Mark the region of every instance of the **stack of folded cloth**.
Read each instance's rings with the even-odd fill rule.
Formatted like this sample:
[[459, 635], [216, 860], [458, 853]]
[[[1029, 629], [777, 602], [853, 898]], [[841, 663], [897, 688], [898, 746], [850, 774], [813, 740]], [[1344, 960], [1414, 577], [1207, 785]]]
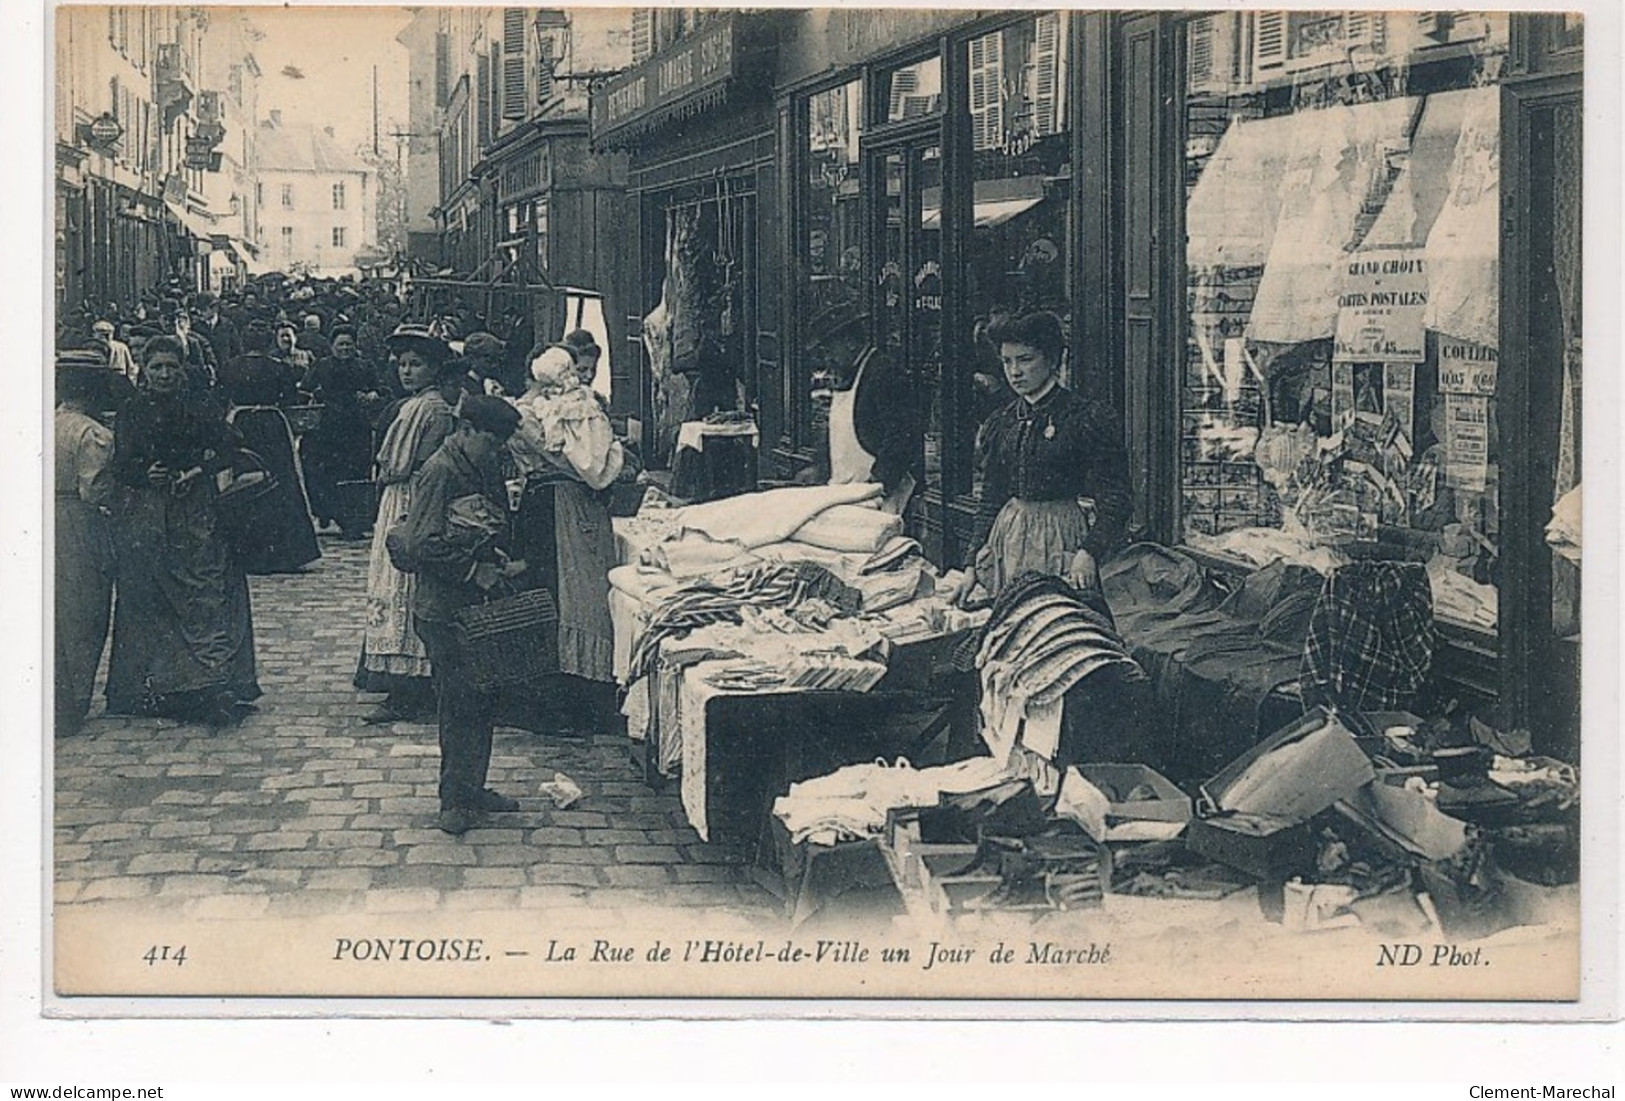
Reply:
[[1086, 598], [1059, 579], [1029, 573], [1000, 596], [984, 634], [976, 661], [982, 688], [983, 738], [996, 758], [1007, 759], [1018, 742], [1041, 757], [1052, 757], [1058, 747], [1062, 702], [1067, 692], [1085, 679], [1107, 669], [1118, 669], [1127, 677], [1143, 677], [1108, 615], [1091, 605]]
[[833, 551], [874, 554], [902, 532], [902, 518], [874, 507], [848, 504], [835, 506], [820, 512], [798, 528], [791, 537], [793, 541]]
[[833, 773], [791, 785], [788, 794], [777, 799], [772, 810], [798, 844], [805, 841], [828, 846], [839, 840], [878, 836], [884, 830], [889, 810], [936, 805], [944, 793], [958, 794], [986, 788], [1002, 780], [1002, 769], [990, 758], [980, 757], [949, 765], [918, 769], [901, 760], [890, 766], [883, 761], [843, 767]]

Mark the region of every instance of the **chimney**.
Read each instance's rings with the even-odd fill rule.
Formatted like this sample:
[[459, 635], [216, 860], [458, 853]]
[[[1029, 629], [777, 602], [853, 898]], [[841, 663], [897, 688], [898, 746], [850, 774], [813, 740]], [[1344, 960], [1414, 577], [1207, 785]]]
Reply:
[[280, 109], [272, 109], [269, 113], [270, 122], [273, 128], [280, 128], [282, 124], [282, 114]]

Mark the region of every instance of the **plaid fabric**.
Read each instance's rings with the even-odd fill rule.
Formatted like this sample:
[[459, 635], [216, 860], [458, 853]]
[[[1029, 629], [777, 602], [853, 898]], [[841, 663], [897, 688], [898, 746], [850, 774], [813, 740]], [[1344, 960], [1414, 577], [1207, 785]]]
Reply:
[[1404, 707], [1424, 684], [1429, 671], [1435, 642], [1431, 590], [1424, 566], [1409, 563], [1365, 562], [1339, 568], [1326, 579], [1310, 619], [1300, 676], [1300, 689], [1305, 709], [1320, 703], [1349, 710], [1388, 710]]

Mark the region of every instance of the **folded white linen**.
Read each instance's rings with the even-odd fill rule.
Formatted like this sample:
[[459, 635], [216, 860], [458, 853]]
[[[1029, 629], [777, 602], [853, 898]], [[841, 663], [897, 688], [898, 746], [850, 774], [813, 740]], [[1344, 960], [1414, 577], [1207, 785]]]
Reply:
[[834, 486], [785, 487], [732, 497], [684, 508], [680, 523], [682, 530], [702, 533], [715, 540], [735, 542], [750, 550], [787, 539], [813, 517], [829, 508], [880, 498], [883, 489], [877, 482]]

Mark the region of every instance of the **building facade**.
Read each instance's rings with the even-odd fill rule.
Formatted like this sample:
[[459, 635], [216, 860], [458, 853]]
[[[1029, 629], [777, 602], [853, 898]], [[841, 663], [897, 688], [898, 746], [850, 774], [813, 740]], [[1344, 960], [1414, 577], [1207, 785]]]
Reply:
[[[560, 339], [568, 328], [588, 327], [606, 350], [600, 389], [609, 392], [619, 412], [637, 408], [632, 357], [621, 353], [625, 330], [604, 303], [624, 297], [621, 286], [630, 273], [623, 235], [628, 216], [625, 155], [592, 151], [589, 128], [589, 89], [632, 64], [632, 27], [627, 11], [590, 9], [456, 8], [419, 10], [400, 38], [411, 52], [408, 224], [414, 256], [452, 274], [439, 287], [438, 310], [459, 302], [492, 327], [527, 333], [526, 339]], [[428, 211], [423, 175], [429, 152], [419, 135], [433, 133], [435, 199]], [[424, 235], [425, 214], [434, 227], [434, 250]]]
[[350, 274], [359, 270], [358, 258], [373, 253], [376, 244], [375, 173], [356, 156], [339, 148], [330, 129], [284, 122], [278, 110], [258, 127], [258, 172], [254, 202], [257, 209], [258, 245], [262, 261], [277, 271], [299, 271], [328, 276]]
[[69, 6], [54, 11], [57, 44], [54, 89], [55, 173], [55, 300], [58, 313], [89, 303], [99, 310], [114, 302], [128, 309], [147, 293], [172, 284], [191, 291], [216, 286], [227, 270], [209, 260], [218, 240], [249, 240], [229, 198], [247, 183], [254, 162], [251, 106], [259, 73], [253, 61], [251, 28], [242, 12], [202, 8]]
[[927, 427], [910, 527], [940, 565], [961, 565], [979, 542], [975, 435], [988, 410], [977, 376], [999, 377], [998, 351], [984, 337], [999, 315], [1043, 308], [1060, 316], [1069, 341], [1064, 377], [1121, 415], [1136, 497], [1130, 536], [1180, 547], [1239, 574], [1248, 543], [1307, 541], [1386, 558], [1461, 557], [1436, 611], [1442, 641], [1434, 664], [1449, 689], [1566, 750], [1578, 729], [1578, 571], [1542, 540], [1555, 501], [1578, 480], [1580, 75], [1584, 28], [1578, 17], [1469, 13], [1112, 13], [815, 10], [754, 13], [660, 9], [635, 16], [640, 63], [595, 91], [592, 132], [597, 149], [626, 151], [640, 229], [632, 296], [617, 305], [637, 371], [646, 449], [657, 462], [677, 423], [719, 403], [755, 412], [768, 474], [788, 478], [812, 462], [824, 430], [811, 397], [813, 376], [870, 342], [893, 348], [913, 376]]

